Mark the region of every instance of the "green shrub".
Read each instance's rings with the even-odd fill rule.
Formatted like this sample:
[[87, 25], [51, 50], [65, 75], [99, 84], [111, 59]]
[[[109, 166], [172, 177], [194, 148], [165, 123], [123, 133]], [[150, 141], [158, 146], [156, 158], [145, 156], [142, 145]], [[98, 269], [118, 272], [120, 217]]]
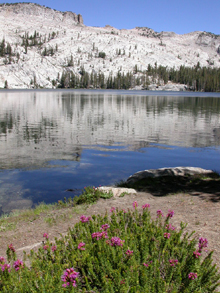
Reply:
[[[157, 210], [157, 219], [153, 221], [150, 215], [148, 204], [144, 205], [142, 214], [137, 211], [137, 202], [133, 202], [133, 210], [124, 211], [111, 208], [111, 215], [86, 217], [82, 215], [79, 223], [69, 230], [68, 234], [60, 239], [55, 239], [55, 243], [50, 242], [46, 233], [43, 235], [45, 239], [41, 248], [36, 253], [32, 252], [27, 256], [30, 266], [25, 265], [26, 255], [24, 263], [17, 259], [13, 246], [9, 245], [7, 252], [8, 260], [0, 259], [0, 292], [91, 292], [164, 292], [214, 292], [219, 283], [220, 276], [215, 265], [212, 265], [212, 252], [208, 254], [204, 251], [207, 246], [207, 240], [201, 237], [198, 242], [192, 235], [184, 232], [185, 224], [181, 223], [179, 231], [169, 223], [175, 212], [169, 211], [165, 218], [161, 210]], [[9, 269], [8, 262], [11, 266]]]
[[99, 53], [98, 57], [101, 58], [105, 59], [106, 55], [106, 53], [104, 52], [99, 52]]
[[102, 198], [107, 199], [112, 197], [113, 195], [113, 193], [111, 192], [104, 192], [98, 189], [99, 188], [91, 187], [85, 187], [84, 192], [79, 196], [74, 198], [76, 204], [90, 203], [94, 203], [95, 202], [100, 198]]

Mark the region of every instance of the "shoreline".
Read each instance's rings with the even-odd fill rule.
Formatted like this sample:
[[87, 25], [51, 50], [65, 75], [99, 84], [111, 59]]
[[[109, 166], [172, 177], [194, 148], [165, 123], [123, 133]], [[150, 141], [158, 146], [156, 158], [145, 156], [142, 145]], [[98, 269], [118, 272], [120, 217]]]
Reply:
[[[0, 229], [1, 233], [0, 240], [0, 256], [4, 256], [8, 245], [12, 242], [19, 254], [21, 258], [23, 254], [22, 250], [30, 251], [31, 248], [38, 249], [43, 240], [43, 233], [48, 233], [51, 240], [57, 237], [61, 234], [65, 235], [69, 228], [79, 221], [81, 215], [90, 216], [94, 214], [104, 214], [110, 210], [113, 206], [120, 209], [132, 209], [132, 204], [134, 200], [138, 202], [140, 211], [142, 205], [148, 203], [152, 206], [150, 210], [153, 220], [155, 217], [157, 209], [162, 209], [165, 214], [169, 208], [175, 211], [174, 223], [178, 228], [181, 221], [188, 223], [187, 231], [196, 231], [195, 235], [205, 237], [209, 240], [210, 245], [209, 249], [214, 250], [214, 259], [220, 269], [220, 238], [219, 234], [220, 224], [219, 214], [220, 204], [220, 176], [214, 173], [216, 178], [209, 178], [197, 175], [192, 178], [188, 176], [168, 177], [148, 178], [143, 187], [143, 179], [136, 188], [136, 193], [132, 192], [129, 194], [123, 192], [116, 197], [102, 192], [94, 188], [86, 188], [86, 195], [76, 198], [80, 201], [77, 203], [72, 199], [66, 200], [66, 202], [60, 201], [56, 204], [41, 204], [34, 209], [20, 211], [16, 211], [10, 215], [0, 218]], [[183, 183], [188, 183], [193, 182], [187, 186], [183, 190]], [[177, 179], [183, 191], [178, 190]], [[211, 184], [216, 190], [207, 189]], [[177, 188], [176, 190], [172, 189], [174, 184]]]

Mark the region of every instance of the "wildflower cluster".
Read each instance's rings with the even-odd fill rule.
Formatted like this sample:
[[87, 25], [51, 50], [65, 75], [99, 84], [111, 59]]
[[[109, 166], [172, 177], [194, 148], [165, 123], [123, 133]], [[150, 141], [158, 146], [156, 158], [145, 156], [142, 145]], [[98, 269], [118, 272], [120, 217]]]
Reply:
[[120, 239], [119, 237], [112, 237], [111, 240], [111, 246], [123, 246], [123, 244], [125, 241]]
[[178, 260], [176, 259], [170, 259], [169, 262], [171, 266], [175, 266], [178, 262]]
[[199, 252], [201, 252], [203, 248], [208, 246], [208, 242], [206, 238], [201, 237], [200, 239], [199, 237]]
[[192, 280], [196, 279], [197, 277], [197, 273], [191, 272], [188, 274], [188, 278]]
[[199, 258], [200, 255], [201, 257], [201, 253], [197, 250], [193, 252], [193, 254], [195, 258]]
[[174, 211], [172, 210], [168, 210], [167, 218], [172, 218], [174, 214]]
[[11, 243], [9, 246], [8, 244], [8, 249], [13, 252], [15, 252], [15, 249]]
[[137, 201], [134, 201], [133, 203], [133, 207], [134, 209], [138, 207], [138, 205]]
[[171, 234], [166, 232], [165, 234], [164, 232], [164, 238], [165, 238], [169, 239], [171, 235]]
[[9, 273], [10, 271], [10, 265], [5, 263], [0, 265], [1, 267], [2, 272], [4, 272], [6, 269]]
[[18, 259], [18, 260], [14, 262], [13, 266], [16, 271], [20, 270], [20, 269], [24, 268], [24, 265], [22, 261]]
[[150, 208], [150, 204], [144, 204], [143, 206], [142, 204], [142, 209]]
[[73, 269], [75, 268], [69, 268], [71, 269], [66, 269], [66, 270], [62, 276], [61, 279], [64, 283], [62, 285], [63, 287], [67, 287], [71, 285], [74, 287], [78, 286], [76, 284], [76, 279], [78, 278], [79, 274], [79, 272], [77, 272]]
[[7, 264], [5, 258], [0, 257], [0, 292], [6, 293], [11, 292], [46, 292], [50, 293], [59, 292], [156, 292], [160, 293], [167, 292], [215, 292], [220, 278], [216, 267], [212, 264], [211, 253], [204, 255], [203, 248], [207, 247], [208, 243], [207, 239], [201, 237], [198, 242], [189, 235], [183, 233], [185, 226], [182, 222], [178, 230], [169, 223], [174, 215], [174, 211], [169, 210], [163, 222], [163, 214], [161, 210], [156, 211], [158, 219], [154, 222], [150, 216], [150, 204], [142, 205], [142, 212], [138, 213], [136, 200], [133, 204], [134, 210], [122, 211], [111, 207], [111, 215], [86, 217], [82, 215], [79, 222], [62, 238], [51, 243], [48, 238], [48, 233], [42, 234], [46, 240], [36, 254], [32, 251], [28, 257], [30, 266], [25, 266], [23, 260], [17, 259], [13, 245], [8, 246], [8, 257]]
[[85, 247], [85, 243], [81, 242], [80, 244], [79, 242], [78, 249], [81, 250], [85, 250], [84, 245]]
[[133, 251], [128, 249], [126, 252], [126, 255], [129, 256], [133, 255]]
[[51, 249], [54, 253], [57, 249], [57, 248], [55, 245], [51, 247]]
[[157, 215], [158, 219], [159, 217], [163, 217], [164, 216], [162, 212], [163, 211], [159, 209], [158, 211], [157, 209]]
[[108, 238], [108, 235], [106, 231], [101, 231], [103, 232], [96, 232], [92, 233], [92, 238], [96, 238], [96, 240], [99, 240], [103, 238]]
[[176, 230], [176, 227], [175, 227], [170, 224], [168, 224], [164, 227], [168, 230], [174, 230], [172, 231]]
[[90, 217], [85, 217], [87, 216], [83, 215], [80, 217], [80, 221], [83, 223], [87, 223], [86, 222], [90, 221]]
[[144, 263], [142, 264], [146, 267], [149, 267], [152, 262], [152, 261], [147, 262], [149, 263]]

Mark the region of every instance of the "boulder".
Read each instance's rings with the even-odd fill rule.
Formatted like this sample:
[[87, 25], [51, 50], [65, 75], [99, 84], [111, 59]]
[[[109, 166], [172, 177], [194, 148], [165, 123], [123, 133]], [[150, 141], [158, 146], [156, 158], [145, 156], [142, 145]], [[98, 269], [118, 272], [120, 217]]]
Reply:
[[136, 190], [135, 190], [131, 188], [123, 188], [111, 187], [104, 186], [97, 188], [102, 191], [107, 193], [111, 192], [113, 193], [113, 197], [120, 197], [123, 193], [126, 194], [135, 194], [137, 193]]
[[156, 178], [154, 177], [165, 176], [182, 176], [189, 175], [204, 174], [208, 174], [215, 173], [211, 170], [208, 170], [200, 168], [194, 167], [175, 167], [173, 168], [168, 168], [152, 169], [141, 171], [138, 172], [132, 175], [128, 178], [126, 182], [127, 184], [131, 184], [136, 182], [142, 179], [149, 177]]

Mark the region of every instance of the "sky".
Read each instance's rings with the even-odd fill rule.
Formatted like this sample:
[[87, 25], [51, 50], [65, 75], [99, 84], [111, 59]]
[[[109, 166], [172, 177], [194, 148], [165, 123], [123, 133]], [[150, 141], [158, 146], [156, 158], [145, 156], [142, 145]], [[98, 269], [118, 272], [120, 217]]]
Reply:
[[[158, 32], [165, 31], [172, 31], [179, 34], [183, 34], [195, 31], [205, 31], [220, 34], [220, 0], [125, 0], [113, 0], [109, 1], [103, 0], [37, 0], [34, 1], [28, 0], [20, 2], [31, 2], [46, 6], [61, 11], [71, 11], [82, 15], [85, 25], [90, 26], [96, 26], [103, 27], [106, 25], [110, 25], [118, 29], [131, 29], [137, 27], [148, 27]], [[20, 1], [10, 1], [7, 3], [15, 3]]]

